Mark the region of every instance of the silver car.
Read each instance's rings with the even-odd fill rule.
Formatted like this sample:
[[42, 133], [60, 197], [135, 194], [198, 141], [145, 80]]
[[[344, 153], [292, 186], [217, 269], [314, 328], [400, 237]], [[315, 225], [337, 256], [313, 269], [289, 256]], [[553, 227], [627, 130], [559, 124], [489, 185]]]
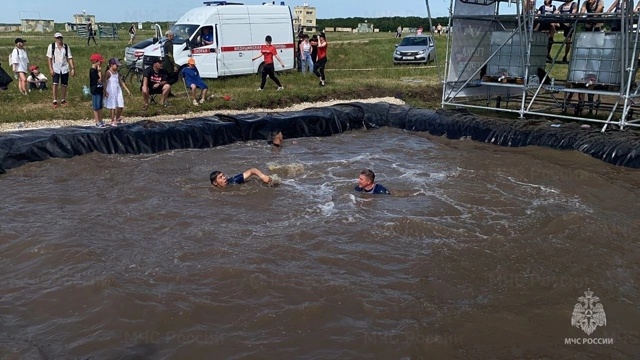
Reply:
[[[125, 65], [131, 65], [135, 61], [142, 58], [144, 54], [144, 49], [155, 42], [153, 38], [149, 38], [135, 44], [131, 46], [125, 48], [125, 53], [124, 57]], [[138, 61], [137, 66], [142, 69], [142, 61]]]
[[433, 37], [430, 35], [407, 35], [396, 47], [393, 57], [394, 65], [405, 64], [427, 64], [435, 59], [435, 45]]

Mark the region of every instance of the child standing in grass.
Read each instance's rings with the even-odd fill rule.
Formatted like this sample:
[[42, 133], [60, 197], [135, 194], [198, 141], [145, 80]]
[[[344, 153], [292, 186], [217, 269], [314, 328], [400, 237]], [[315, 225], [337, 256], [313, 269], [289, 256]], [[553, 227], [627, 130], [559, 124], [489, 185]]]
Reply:
[[107, 127], [102, 120], [103, 96], [103, 82], [101, 72], [101, 66], [104, 59], [100, 54], [95, 53], [90, 56], [90, 61], [92, 65], [89, 72], [90, 89], [92, 96], [92, 105], [96, 127], [102, 128]]
[[121, 64], [117, 58], [112, 58], [108, 62], [109, 66], [105, 74], [104, 82], [106, 85], [104, 93], [106, 100], [105, 108], [110, 109], [111, 125], [112, 126], [123, 123], [122, 114], [124, 107], [124, 101], [122, 87], [126, 90], [129, 95], [132, 95], [123, 80], [119, 75], [118, 68]]

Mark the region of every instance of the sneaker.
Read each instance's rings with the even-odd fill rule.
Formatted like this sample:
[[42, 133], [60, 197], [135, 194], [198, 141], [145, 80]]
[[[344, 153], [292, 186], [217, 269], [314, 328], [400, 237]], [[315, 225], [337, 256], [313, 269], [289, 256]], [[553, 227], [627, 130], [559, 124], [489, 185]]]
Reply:
[[276, 91], [280, 91], [284, 90], [284, 87], [280, 86], [281, 87], [278, 87]]
[[320, 84], [320, 86], [325, 86], [325, 82], [323, 81], [321, 81]]
[[201, 98], [199, 101], [200, 104], [203, 104], [205, 102], [205, 98]]
[[96, 127], [99, 128], [106, 128], [107, 126], [104, 122], [100, 121], [101, 122], [96, 123]]
[[165, 107], [169, 107], [171, 105], [167, 102], [166, 102], [162, 105]]
[[194, 99], [193, 101], [193, 105], [196, 106], [200, 105], [199, 104], [198, 101]]
[[263, 89], [259, 87], [259, 88], [255, 90], [257, 91], [263, 91]]
[[62, 103], [60, 104], [64, 106], [68, 105], [67, 101], [64, 99], [62, 99], [60, 103]]
[[53, 105], [54, 109], [58, 107], [58, 103], [57, 100], [53, 100]]

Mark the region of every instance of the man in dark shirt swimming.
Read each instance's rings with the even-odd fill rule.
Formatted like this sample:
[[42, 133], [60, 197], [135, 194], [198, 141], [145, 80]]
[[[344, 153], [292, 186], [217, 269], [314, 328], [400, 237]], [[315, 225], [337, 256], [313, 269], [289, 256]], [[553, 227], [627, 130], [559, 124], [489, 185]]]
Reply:
[[374, 172], [369, 169], [361, 170], [358, 180], [358, 186], [355, 187], [355, 191], [362, 192], [369, 194], [390, 194], [390, 192], [383, 186], [379, 184], [374, 184], [375, 176]]
[[260, 178], [260, 180], [266, 184], [270, 184], [272, 182], [272, 178], [270, 176], [266, 175], [259, 170], [254, 168], [252, 168], [242, 173], [241, 173], [229, 178], [223, 173], [220, 171], [213, 171], [210, 175], [210, 181], [213, 186], [223, 188], [231, 184], [241, 184], [254, 175]]

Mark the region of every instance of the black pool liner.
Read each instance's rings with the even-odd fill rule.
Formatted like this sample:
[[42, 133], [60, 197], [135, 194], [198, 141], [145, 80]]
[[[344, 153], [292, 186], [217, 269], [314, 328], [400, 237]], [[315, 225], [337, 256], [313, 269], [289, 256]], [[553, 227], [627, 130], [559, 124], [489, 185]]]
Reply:
[[316, 136], [328, 136], [354, 129], [388, 126], [413, 131], [425, 132], [454, 139], [465, 137], [478, 141], [504, 146], [517, 147], [534, 145], [566, 150], [576, 150], [611, 164], [640, 169], [640, 136], [634, 131], [610, 131], [603, 133], [598, 129], [581, 129], [578, 124], [564, 124], [560, 127], [551, 127], [549, 121], [505, 120], [478, 117], [466, 111], [433, 110], [382, 103], [362, 103], [354, 102], [292, 112], [227, 115], [194, 118], [172, 122], [143, 121], [109, 128], [75, 127], [29, 130], [0, 133], [0, 174], [27, 163], [52, 158], [68, 158], [96, 151], [107, 154], [130, 154], [153, 153], [175, 149], [206, 148], [229, 144], [237, 141], [268, 140], [273, 132], [282, 131], [284, 138]]

